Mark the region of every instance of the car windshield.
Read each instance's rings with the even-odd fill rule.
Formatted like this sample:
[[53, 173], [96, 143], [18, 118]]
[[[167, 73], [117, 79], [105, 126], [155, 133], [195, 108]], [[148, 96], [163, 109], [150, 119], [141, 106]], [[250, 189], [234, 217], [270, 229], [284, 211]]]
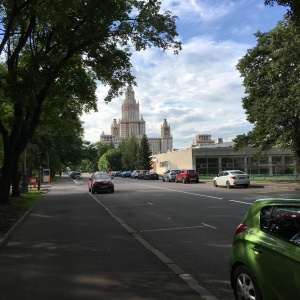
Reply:
[[196, 171], [194, 170], [187, 170], [188, 173], [194, 173]]
[[94, 177], [94, 179], [110, 179], [110, 177], [106, 174], [95, 174]]

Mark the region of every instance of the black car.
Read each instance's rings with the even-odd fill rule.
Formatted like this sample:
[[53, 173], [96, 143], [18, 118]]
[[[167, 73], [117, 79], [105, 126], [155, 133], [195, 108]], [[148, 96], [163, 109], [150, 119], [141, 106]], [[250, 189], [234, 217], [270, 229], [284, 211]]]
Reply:
[[144, 176], [144, 180], [158, 180], [159, 178], [159, 177], [158, 173], [154, 172], [147, 172]]

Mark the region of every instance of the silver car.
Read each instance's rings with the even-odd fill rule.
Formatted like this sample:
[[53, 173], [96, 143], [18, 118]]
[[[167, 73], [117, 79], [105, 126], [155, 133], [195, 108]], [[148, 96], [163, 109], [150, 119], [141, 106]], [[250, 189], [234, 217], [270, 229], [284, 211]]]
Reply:
[[181, 172], [181, 170], [173, 169], [171, 170], [167, 170], [167, 171], [163, 173], [162, 178], [162, 180], [163, 182], [168, 181], [168, 182], [175, 181], [176, 177], [176, 174], [180, 172]]
[[228, 188], [235, 186], [243, 186], [246, 188], [250, 185], [250, 180], [249, 175], [239, 170], [227, 170], [222, 172], [213, 179], [213, 185], [216, 187], [221, 186], [225, 186]]

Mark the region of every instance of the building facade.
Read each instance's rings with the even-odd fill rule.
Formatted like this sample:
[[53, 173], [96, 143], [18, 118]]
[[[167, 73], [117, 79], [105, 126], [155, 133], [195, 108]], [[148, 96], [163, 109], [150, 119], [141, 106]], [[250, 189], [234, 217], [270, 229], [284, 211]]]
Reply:
[[[111, 125], [111, 134], [105, 134], [103, 131], [100, 136], [100, 142], [109, 143], [113, 143], [116, 149], [122, 140], [128, 140], [133, 134], [139, 142], [146, 133], [146, 122], [140, 114], [139, 109], [140, 109], [139, 104], [136, 100], [134, 91], [131, 85], [129, 85], [126, 90], [125, 94], [125, 98], [122, 104], [121, 111], [122, 109], [122, 118], [117, 122], [116, 118]], [[171, 134], [170, 126], [167, 121], [165, 118], [161, 127], [161, 136], [157, 138], [148, 138], [150, 149], [153, 155], [160, 153], [164, 153], [168, 151], [173, 149], [173, 138]]]
[[273, 148], [265, 152], [258, 157], [255, 154], [257, 150], [250, 147], [234, 151], [234, 142], [217, 143], [216, 143], [195, 147], [194, 143], [188, 148], [177, 150], [169, 151], [166, 153], [156, 155], [152, 157], [153, 165], [153, 169], [160, 174], [169, 169], [186, 169], [184, 168], [194, 169], [201, 175], [215, 175], [225, 170], [236, 169], [241, 170], [249, 174], [271, 175], [288, 174], [297, 174], [293, 158], [293, 153], [289, 150], [283, 150], [279, 148]]

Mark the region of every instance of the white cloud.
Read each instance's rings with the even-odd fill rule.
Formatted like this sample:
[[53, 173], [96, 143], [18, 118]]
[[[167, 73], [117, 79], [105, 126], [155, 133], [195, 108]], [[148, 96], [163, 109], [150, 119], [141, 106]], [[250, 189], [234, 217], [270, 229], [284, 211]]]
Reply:
[[[138, 86], [134, 87], [136, 99], [140, 102], [140, 111], [146, 122], [146, 132], [149, 137], [160, 137], [160, 126], [165, 118], [170, 123], [173, 136], [173, 143], [175, 148], [188, 147], [195, 138], [196, 133], [212, 134], [212, 138], [222, 138], [226, 140], [230, 140], [239, 134], [248, 132], [253, 127], [246, 120], [246, 116], [242, 106], [242, 98], [244, 94], [242, 79], [236, 68], [238, 62], [246, 53], [247, 49], [254, 47], [253, 40], [254, 27], [252, 21], [259, 18], [260, 11], [265, 17], [268, 12], [268, 8], [257, 8], [261, 0], [223, 1], [201, 1], [192, 0], [184, 1], [177, 1], [165, 0], [163, 4], [163, 10], [172, 9], [174, 14], [180, 17], [179, 26], [182, 30], [180, 34], [183, 42], [183, 50], [177, 55], [173, 55], [172, 51], [163, 52], [154, 48], [139, 52], [134, 52], [132, 56], [133, 72], [137, 79]], [[111, 103], [105, 104], [103, 100], [108, 89], [99, 84], [97, 94], [99, 99], [98, 112], [83, 116], [85, 132], [85, 139], [93, 142], [98, 141], [102, 131], [110, 135], [110, 127], [113, 120], [121, 118], [121, 107], [124, 97], [113, 99]], [[198, 27], [190, 27], [193, 22], [212, 29], [200, 32]], [[277, 10], [278, 16], [272, 20], [270, 27], [278, 21], [281, 10]], [[238, 39], [242, 36], [243, 40]]]

